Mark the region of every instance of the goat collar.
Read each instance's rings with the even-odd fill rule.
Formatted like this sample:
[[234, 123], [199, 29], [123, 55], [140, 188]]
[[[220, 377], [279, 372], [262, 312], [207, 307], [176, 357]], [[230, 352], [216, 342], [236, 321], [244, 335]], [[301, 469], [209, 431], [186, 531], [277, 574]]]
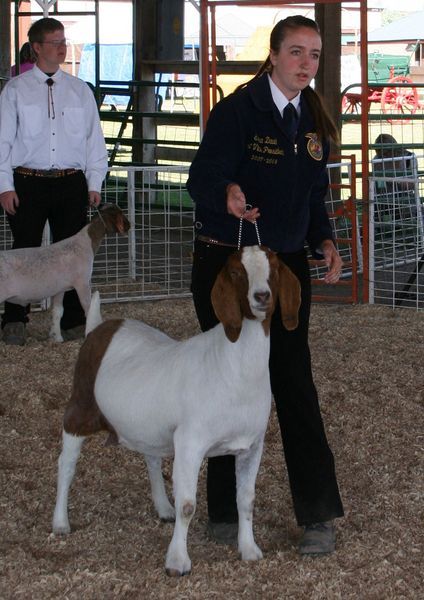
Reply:
[[[242, 245], [242, 235], [243, 219], [243, 215], [241, 215], [239, 221], [239, 226], [238, 239], [237, 250], [240, 250]], [[261, 245], [261, 241], [258, 228], [257, 221], [255, 220], [254, 219], [253, 224], [255, 228], [258, 244], [260, 247]], [[246, 204], [244, 209], [244, 213], [252, 209], [252, 207], [250, 204]]]
[[95, 206], [97, 213], [97, 214], [105, 228], [107, 230], [106, 224], [101, 214], [101, 211], [96, 207]]

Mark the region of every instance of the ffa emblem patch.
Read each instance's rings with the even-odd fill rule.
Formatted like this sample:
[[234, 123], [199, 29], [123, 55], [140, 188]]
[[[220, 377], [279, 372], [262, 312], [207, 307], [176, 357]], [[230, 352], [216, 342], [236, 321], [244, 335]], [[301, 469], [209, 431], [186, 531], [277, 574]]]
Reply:
[[311, 132], [304, 135], [308, 138], [307, 147], [308, 153], [313, 159], [318, 161], [322, 160], [323, 156], [323, 148], [321, 142], [320, 142], [316, 133]]

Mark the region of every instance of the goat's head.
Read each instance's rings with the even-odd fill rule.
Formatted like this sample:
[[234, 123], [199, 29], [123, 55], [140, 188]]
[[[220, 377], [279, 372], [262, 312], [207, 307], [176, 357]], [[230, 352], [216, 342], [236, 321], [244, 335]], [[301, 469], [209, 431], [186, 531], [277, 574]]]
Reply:
[[286, 265], [279, 259], [277, 255], [265, 247], [253, 246], [246, 247], [230, 256], [217, 278], [212, 290], [211, 299], [217, 318], [222, 322], [227, 338], [232, 342], [236, 342], [240, 334], [243, 318], [261, 320], [266, 335], [269, 335], [270, 323], [278, 297], [284, 326], [289, 330], [295, 329], [298, 324], [298, 313], [300, 305], [300, 285], [298, 279]]
[[114, 204], [105, 204], [100, 210], [96, 218], [100, 219], [104, 225], [107, 233], [114, 233], [125, 234], [130, 228], [130, 222], [119, 207]]

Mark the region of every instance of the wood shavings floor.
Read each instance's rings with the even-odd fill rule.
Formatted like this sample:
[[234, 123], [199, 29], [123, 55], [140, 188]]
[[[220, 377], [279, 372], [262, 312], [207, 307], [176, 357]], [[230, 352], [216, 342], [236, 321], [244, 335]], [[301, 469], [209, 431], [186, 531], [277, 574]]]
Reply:
[[[424, 313], [371, 306], [313, 306], [310, 337], [316, 381], [329, 440], [335, 455], [340, 487], [347, 516], [337, 522], [338, 544], [336, 554], [319, 559], [298, 557], [295, 548], [301, 532], [294, 521], [277, 422], [273, 411], [257, 485], [255, 516], [256, 541], [264, 551], [264, 559], [256, 564], [239, 561], [236, 550], [216, 545], [207, 539], [204, 474], [202, 469], [198, 491], [198, 509], [189, 532], [189, 550], [193, 563], [191, 575], [175, 581], [164, 574], [165, 553], [172, 533], [172, 525], [158, 522], [151, 504], [143, 457], [116, 447], [103, 448], [104, 435], [86, 441], [70, 496], [70, 515], [73, 532], [68, 538], [51, 535], [51, 520], [55, 497], [56, 463], [60, 448], [61, 420], [70, 391], [72, 374], [80, 342], [55, 344], [47, 339], [50, 315], [46, 313], [33, 314], [28, 329], [28, 344], [24, 347], [7, 347], [0, 341], [0, 599], [43, 599], [57, 598], [82, 599], [261, 599], [360, 600], [413, 599], [424, 598], [424, 405]], [[126, 316], [142, 319], [176, 337], [187, 337], [199, 331], [190, 299], [103, 306], [104, 316]], [[170, 488], [171, 463], [165, 462], [165, 473]]]

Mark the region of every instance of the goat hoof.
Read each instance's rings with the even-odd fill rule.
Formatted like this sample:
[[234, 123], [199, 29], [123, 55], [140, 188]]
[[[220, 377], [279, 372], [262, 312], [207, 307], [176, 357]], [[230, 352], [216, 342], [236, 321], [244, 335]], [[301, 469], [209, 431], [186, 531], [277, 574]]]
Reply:
[[182, 572], [176, 569], [168, 568], [166, 568], [166, 574], [170, 577], [179, 577], [190, 574], [190, 570]]
[[158, 510], [159, 516], [161, 521], [165, 523], [174, 523], [175, 521], [175, 510], [172, 506], [168, 506], [170, 507], [163, 510]]
[[70, 533], [71, 531], [70, 527], [68, 526], [61, 526], [57, 527], [54, 527], [53, 529], [53, 533], [56, 535], [66, 535]]
[[187, 553], [182, 551], [178, 552], [170, 552], [168, 551], [165, 563], [165, 570], [167, 575], [171, 577], [180, 577], [189, 574], [191, 571], [191, 561]]
[[161, 522], [166, 523], [174, 523], [175, 521], [175, 516], [161, 516], [160, 518]]
[[51, 340], [57, 343], [62, 343], [64, 340], [62, 336], [51, 333], [50, 336]]
[[162, 522], [175, 522], [175, 510], [173, 506], [169, 502], [165, 503], [158, 503], [154, 506], [159, 517]]
[[53, 534], [58, 535], [66, 535], [70, 533], [71, 531], [70, 525], [67, 519], [64, 521], [61, 519], [55, 520], [54, 518], [53, 522], [52, 527]]
[[240, 552], [242, 560], [251, 561], [255, 561], [260, 560], [263, 558], [263, 554], [259, 547], [256, 544], [252, 547], [250, 547]]

